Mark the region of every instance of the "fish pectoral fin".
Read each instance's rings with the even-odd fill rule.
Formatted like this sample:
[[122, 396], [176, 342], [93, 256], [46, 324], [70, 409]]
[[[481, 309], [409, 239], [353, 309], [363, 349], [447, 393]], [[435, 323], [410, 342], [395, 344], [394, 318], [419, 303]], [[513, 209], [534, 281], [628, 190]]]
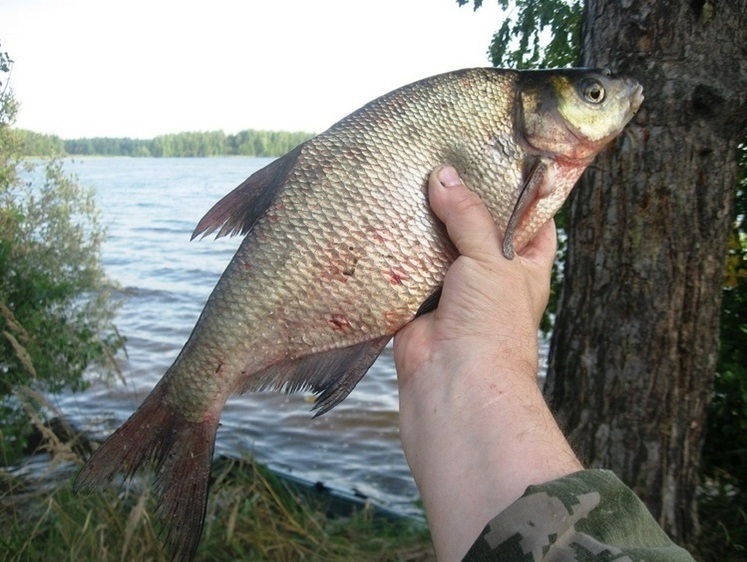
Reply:
[[245, 235], [251, 228], [264, 211], [268, 208], [280, 190], [290, 169], [294, 166], [303, 145], [299, 145], [295, 149], [256, 172], [216, 203], [200, 221], [192, 234], [191, 240], [202, 234], [203, 238], [218, 230], [216, 238], [228, 235], [232, 236], [239, 233]]
[[524, 182], [504, 234], [503, 247], [503, 254], [508, 259], [513, 259], [515, 254], [513, 243], [514, 233], [522, 218], [536, 199], [544, 193], [548, 193], [551, 189], [554, 177], [551, 158], [536, 156], [527, 160], [525, 167]]
[[344, 400], [365, 374], [391, 338], [387, 335], [350, 346], [317, 353], [273, 365], [250, 376], [248, 381], [240, 391], [244, 392], [270, 388], [281, 389], [287, 392], [294, 392], [302, 390], [310, 390], [316, 394], [316, 398], [313, 409], [316, 410], [315, 417], [322, 415]]

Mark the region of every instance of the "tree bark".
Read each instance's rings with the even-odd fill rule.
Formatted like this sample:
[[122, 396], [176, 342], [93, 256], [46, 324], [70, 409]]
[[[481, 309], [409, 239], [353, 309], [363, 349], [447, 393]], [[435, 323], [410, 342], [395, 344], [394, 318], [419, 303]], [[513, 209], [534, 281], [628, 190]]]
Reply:
[[637, 78], [644, 86], [645, 103], [629, 128], [589, 169], [571, 198], [565, 282], [551, 347], [551, 361], [545, 393], [578, 454], [588, 466], [611, 468], [640, 495], [665, 530], [677, 540], [687, 541], [697, 533], [696, 489], [705, 422], [717, 359], [721, 290], [733, 198], [738, 179], [737, 147], [747, 132], [747, 0], [586, 0], [582, 50], [583, 66], [609, 67]]

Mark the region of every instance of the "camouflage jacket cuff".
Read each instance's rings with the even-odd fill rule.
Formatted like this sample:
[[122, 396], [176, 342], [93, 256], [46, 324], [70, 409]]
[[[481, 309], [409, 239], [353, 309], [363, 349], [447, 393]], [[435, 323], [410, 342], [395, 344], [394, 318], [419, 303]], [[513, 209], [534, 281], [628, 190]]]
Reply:
[[609, 470], [584, 470], [544, 484], [528, 487], [523, 496], [489, 522], [464, 559], [468, 561], [488, 560], [493, 561], [604, 560], [627, 561], [693, 561], [689, 553], [673, 543], [656, 522], [639, 498]]

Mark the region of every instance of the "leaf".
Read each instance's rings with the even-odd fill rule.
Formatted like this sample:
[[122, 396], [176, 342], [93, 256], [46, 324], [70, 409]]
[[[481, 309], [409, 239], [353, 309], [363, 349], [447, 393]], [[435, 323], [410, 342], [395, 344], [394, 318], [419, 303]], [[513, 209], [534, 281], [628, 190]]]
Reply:
[[[489, 50], [492, 64], [497, 67], [526, 68], [549, 67], [563, 67], [577, 64], [580, 57], [580, 39], [582, 6], [580, 0], [545, 0], [541, 1], [529, 0], [498, 0], [498, 4], [503, 11], [505, 18], [498, 31], [494, 34]], [[482, 7], [482, 0], [473, 0], [474, 11]], [[456, 0], [460, 7], [469, 4], [468, 0]]]

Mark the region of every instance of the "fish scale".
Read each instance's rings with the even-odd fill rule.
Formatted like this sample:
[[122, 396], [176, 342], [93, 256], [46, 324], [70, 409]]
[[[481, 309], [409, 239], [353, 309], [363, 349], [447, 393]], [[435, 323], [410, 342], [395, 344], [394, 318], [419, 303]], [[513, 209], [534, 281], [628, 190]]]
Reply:
[[120, 471], [129, 477], [147, 463], [156, 470], [157, 518], [163, 527], [166, 543], [175, 559], [190, 560], [196, 551], [204, 519], [215, 434], [226, 398], [233, 393], [268, 389], [313, 390], [318, 414], [328, 411], [348, 395], [390, 339], [406, 323], [436, 307], [444, 275], [458, 255], [443, 226], [429, 209], [426, 188], [430, 172], [441, 164], [453, 164], [467, 185], [482, 198], [504, 236], [504, 254], [510, 259], [558, 209], [586, 166], [622, 129], [642, 103], [641, 87], [633, 80], [602, 71], [582, 69], [528, 72], [494, 69], [469, 69], [427, 78], [378, 98], [248, 178], [213, 207], [199, 224], [194, 234], [246, 235], [215, 288], [181, 353], [137, 411], [105, 442], [84, 467], [76, 480], [75, 489], [100, 490]]

